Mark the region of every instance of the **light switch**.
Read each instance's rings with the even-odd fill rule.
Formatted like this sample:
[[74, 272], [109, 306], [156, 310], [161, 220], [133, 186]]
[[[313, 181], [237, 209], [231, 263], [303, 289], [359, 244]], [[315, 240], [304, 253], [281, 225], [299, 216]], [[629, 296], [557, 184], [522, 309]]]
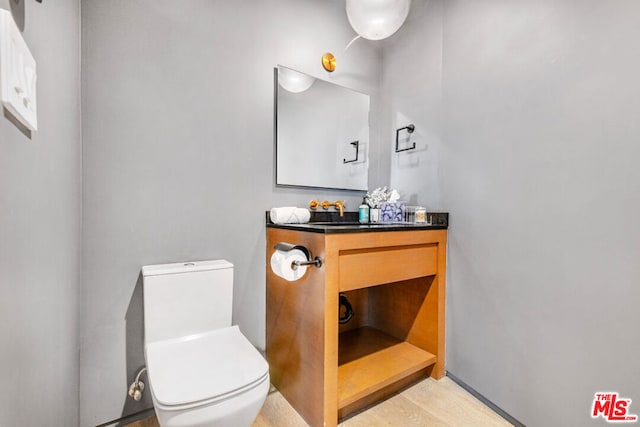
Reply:
[[36, 63], [27, 46], [10, 12], [0, 8], [0, 100], [3, 106], [27, 127], [33, 131], [37, 130], [36, 75]]

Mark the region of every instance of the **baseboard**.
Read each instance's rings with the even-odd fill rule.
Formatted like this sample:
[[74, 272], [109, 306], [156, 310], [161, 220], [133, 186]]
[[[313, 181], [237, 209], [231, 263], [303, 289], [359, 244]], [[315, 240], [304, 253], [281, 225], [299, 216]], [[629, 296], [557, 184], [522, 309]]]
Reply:
[[516, 427], [526, 427], [525, 425], [512, 416], [485, 397], [453, 374], [447, 370], [446, 376], [468, 392], [507, 421]]
[[116, 427], [125, 426], [129, 424], [149, 417], [155, 414], [153, 407], [113, 420], [96, 426], [94, 427]]

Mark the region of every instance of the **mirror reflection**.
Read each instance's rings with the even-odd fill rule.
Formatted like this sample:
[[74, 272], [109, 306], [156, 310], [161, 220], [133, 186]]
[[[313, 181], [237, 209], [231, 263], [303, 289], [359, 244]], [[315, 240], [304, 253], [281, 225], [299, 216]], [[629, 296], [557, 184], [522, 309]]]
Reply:
[[369, 96], [365, 94], [322, 80], [283, 66], [275, 68], [276, 88], [276, 185], [356, 190], [368, 190], [369, 105]]

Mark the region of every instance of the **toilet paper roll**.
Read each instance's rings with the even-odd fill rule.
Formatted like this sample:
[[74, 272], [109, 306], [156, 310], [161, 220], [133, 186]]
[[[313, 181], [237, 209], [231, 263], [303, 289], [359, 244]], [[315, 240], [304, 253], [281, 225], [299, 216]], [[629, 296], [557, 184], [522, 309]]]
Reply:
[[284, 256], [282, 251], [276, 250], [272, 255], [272, 256], [270, 260], [270, 265], [272, 270], [277, 276], [282, 277], [282, 264]]
[[306, 254], [302, 251], [298, 249], [292, 249], [294, 250], [286, 251], [276, 250], [272, 256], [270, 262], [272, 271], [278, 276], [288, 281], [295, 281], [303, 277], [307, 270], [307, 266], [299, 266], [294, 270], [292, 266], [293, 261], [306, 261], [307, 259]]

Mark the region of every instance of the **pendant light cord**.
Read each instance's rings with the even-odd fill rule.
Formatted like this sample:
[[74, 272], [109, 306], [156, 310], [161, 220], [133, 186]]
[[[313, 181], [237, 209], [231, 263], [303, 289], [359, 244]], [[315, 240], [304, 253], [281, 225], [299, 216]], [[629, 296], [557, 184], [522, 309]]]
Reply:
[[358, 35], [350, 41], [347, 45], [344, 50], [346, 52], [349, 47], [358, 39], [362, 37], [359, 35]]

